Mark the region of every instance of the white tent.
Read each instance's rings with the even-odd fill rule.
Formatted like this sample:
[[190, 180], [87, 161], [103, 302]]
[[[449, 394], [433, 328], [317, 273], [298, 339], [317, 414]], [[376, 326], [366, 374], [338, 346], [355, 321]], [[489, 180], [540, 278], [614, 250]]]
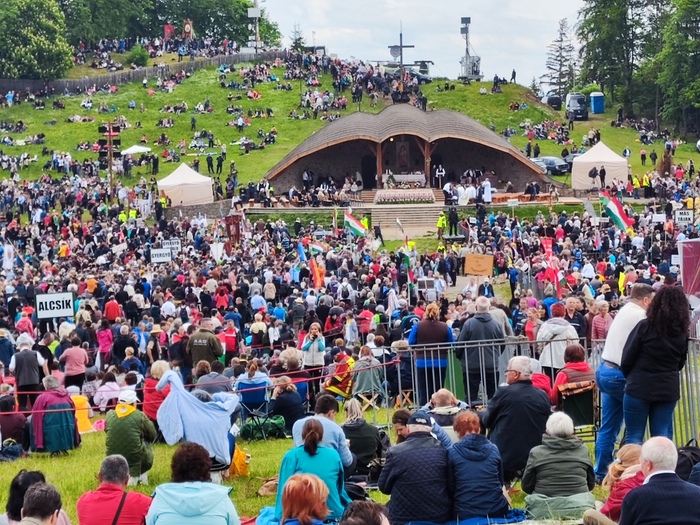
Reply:
[[185, 164], [183, 163], [171, 174], [158, 182], [158, 187], [160, 192], [164, 192], [171, 200], [173, 206], [207, 204], [214, 202], [212, 188], [213, 180], [209, 177], [201, 175]]
[[147, 153], [151, 151], [151, 148], [145, 146], [139, 145], [134, 145], [121, 152], [124, 155], [133, 155], [143, 153]]
[[628, 172], [628, 161], [623, 157], [617, 154], [609, 148], [603, 142], [599, 142], [585, 153], [575, 158], [573, 162], [572, 173], [572, 189], [577, 190], [590, 188], [594, 185], [600, 185], [599, 179], [591, 179], [588, 174], [594, 166], [599, 170], [601, 166], [604, 166], [606, 171], [606, 185], [614, 178], [620, 180], [626, 181]]

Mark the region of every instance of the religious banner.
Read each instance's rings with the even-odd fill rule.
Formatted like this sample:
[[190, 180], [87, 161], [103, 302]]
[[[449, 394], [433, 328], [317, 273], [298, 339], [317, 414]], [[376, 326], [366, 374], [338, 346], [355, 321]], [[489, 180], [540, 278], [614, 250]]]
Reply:
[[164, 40], [171, 40], [174, 38], [175, 32], [175, 28], [174, 26], [170, 24], [166, 24], [164, 27]]
[[467, 254], [465, 260], [465, 273], [468, 275], [474, 275], [490, 277], [493, 275], [493, 255], [471, 254]]
[[700, 239], [694, 239], [678, 242], [678, 248], [680, 259], [680, 272], [682, 285], [686, 294], [698, 297], [700, 297]]

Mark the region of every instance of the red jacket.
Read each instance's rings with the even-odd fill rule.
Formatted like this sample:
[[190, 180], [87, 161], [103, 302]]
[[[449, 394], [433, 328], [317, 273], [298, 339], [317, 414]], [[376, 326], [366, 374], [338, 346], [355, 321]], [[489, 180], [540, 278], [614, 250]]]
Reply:
[[548, 375], [536, 373], [532, 375], [531, 379], [534, 387], [543, 390], [549, 397], [551, 390], [551, 381]]
[[160, 391], [156, 390], [156, 386], [159, 381], [152, 378], [146, 378], [144, 385], [144, 397], [143, 412], [150, 420], [155, 421], [157, 420], [157, 414], [158, 410], [170, 391], [170, 387], [169, 385], [164, 389]]
[[[122, 497], [125, 491], [121, 486], [103, 482], [96, 490], [87, 492], [80, 497], [77, 503], [77, 513], [79, 525], [112, 525]], [[151, 503], [150, 497], [137, 492], [128, 492], [118, 520], [119, 525], [140, 525], [144, 522]]]
[[625, 496], [633, 489], [642, 485], [644, 481], [644, 474], [640, 471], [635, 476], [618, 481], [612, 486], [609, 497], [600, 512], [607, 516], [612, 520], [616, 522], [620, 522], [621, 508], [622, 502]]

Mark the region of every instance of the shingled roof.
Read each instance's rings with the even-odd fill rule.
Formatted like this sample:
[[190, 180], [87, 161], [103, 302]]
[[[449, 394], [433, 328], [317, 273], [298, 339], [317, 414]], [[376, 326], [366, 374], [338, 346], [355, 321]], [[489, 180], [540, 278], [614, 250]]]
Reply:
[[445, 110], [430, 111], [426, 112], [407, 104], [390, 105], [377, 114], [357, 112], [329, 123], [323, 128], [311, 136], [286, 156], [268, 172], [267, 178], [273, 178], [298, 160], [327, 147], [354, 140], [366, 140], [379, 144], [392, 137], [402, 135], [413, 135], [430, 142], [447, 138], [460, 139], [480, 144], [509, 154], [517, 158], [535, 172], [537, 168], [525, 159], [518, 149], [483, 125], [461, 113]]

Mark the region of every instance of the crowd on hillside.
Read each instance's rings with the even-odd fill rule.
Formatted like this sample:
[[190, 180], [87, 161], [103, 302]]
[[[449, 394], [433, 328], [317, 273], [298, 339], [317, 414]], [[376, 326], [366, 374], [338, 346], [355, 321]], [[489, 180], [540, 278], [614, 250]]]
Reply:
[[[641, 443], [648, 417], [653, 436], [667, 436], [678, 393], [676, 371], [684, 364], [687, 307], [671, 261], [676, 241], [698, 236], [695, 226], [677, 227], [669, 213], [665, 222], [653, 223], [653, 205], [635, 216], [635, 237], [614, 227], [594, 227], [588, 214], [539, 215], [531, 222], [487, 210], [456, 223], [466, 240], [462, 245], [443, 244], [435, 253], [419, 253], [411, 243], [398, 253], [381, 252], [370, 235], [346, 238], [301, 222], [247, 221], [241, 245], [227, 243], [224, 223], [217, 218], [189, 217], [166, 219], [162, 201], [155, 199], [156, 224], [148, 224], [131, 205], [154, 194], [153, 180], [131, 189], [118, 186], [115, 205], [106, 205], [107, 187], [95, 178], [68, 173], [60, 181], [4, 182], [5, 239], [0, 280], [0, 359], [3, 363], [0, 432], [18, 443], [7, 454], [42, 451], [59, 455], [80, 445], [81, 432], [95, 430], [89, 411], [106, 413], [107, 453], [126, 457], [132, 483], [145, 482], [153, 461], [150, 443], [158, 439], [174, 445], [183, 439], [202, 445], [210, 462], [205, 473], [173, 480], [201, 482], [227, 473], [236, 451], [231, 422], [250, 418], [246, 397], [257, 390], [299, 448], [281, 464], [281, 481], [302, 472], [317, 474], [334, 493], [327, 496], [327, 515], [340, 520], [349, 498], [329, 477], [370, 476], [369, 463], [384, 455], [384, 467], [376, 480], [380, 489], [392, 495], [388, 520], [395, 525], [418, 519], [440, 523], [456, 517], [510, 515], [507, 499], [487, 498], [495, 507], [482, 507], [470, 491], [470, 477], [481, 471], [492, 490], [521, 478], [532, 516], [560, 501], [563, 515], [594, 506], [590, 489], [607, 475], [619, 426], [624, 417], [629, 443]], [[603, 394], [603, 427], [597, 440], [595, 468], [560, 412], [549, 415], [561, 402], [561, 385], [595, 381]], [[394, 405], [409, 389], [424, 411], [395, 421], [394, 428], [415, 445], [387, 447], [386, 439], [367, 444], [363, 417], [353, 400]], [[492, 282], [473, 278], [455, 298], [450, 293], [469, 253], [494, 254], [495, 279], [510, 282], [511, 300], [497, 299]], [[35, 309], [37, 295], [64, 291], [75, 294], [74, 314], [44, 320]], [[461, 442], [468, 451], [481, 435], [470, 414], [454, 420], [467, 407], [486, 403], [488, 409], [476, 419], [489, 431], [490, 441], [478, 442], [489, 463], [462, 463]], [[454, 348], [463, 372], [466, 404], [443, 392], [448, 348]], [[434, 505], [416, 505], [408, 465], [425, 477], [427, 460], [436, 479]], [[557, 474], [539, 465], [563, 448], [583, 475], [560, 487]], [[172, 238], [179, 238], [182, 247], [166, 265], [150, 263], [150, 252]], [[510, 429], [501, 422], [530, 409], [539, 411], [529, 432], [515, 416]], [[424, 429], [434, 422], [455, 432], [450, 440], [435, 441]], [[505, 369], [498, 363], [513, 336], [518, 355]], [[347, 421], [341, 429], [331, 423], [338, 411], [337, 398], [344, 399]], [[587, 365], [588, 347], [604, 359], [596, 373]], [[631, 330], [647, 309], [655, 328]], [[398, 461], [398, 454], [429, 448], [410, 461]], [[314, 410], [321, 425], [307, 424], [305, 410]], [[676, 361], [663, 363], [653, 356], [663, 350]], [[453, 446], [460, 467], [449, 471]], [[274, 513], [283, 516], [282, 489]], [[626, 337], [611, 340], [618, 324]], [[531, 400], [520, 410], [515, 400]], [[632, 330], [634, 343], [623, 343]], [[414, 286], [429, 278], [429, 287]], [[515, 394], [514, 384], [528, 392]], [[221, 502], [223, 492], [212, 489]]]

